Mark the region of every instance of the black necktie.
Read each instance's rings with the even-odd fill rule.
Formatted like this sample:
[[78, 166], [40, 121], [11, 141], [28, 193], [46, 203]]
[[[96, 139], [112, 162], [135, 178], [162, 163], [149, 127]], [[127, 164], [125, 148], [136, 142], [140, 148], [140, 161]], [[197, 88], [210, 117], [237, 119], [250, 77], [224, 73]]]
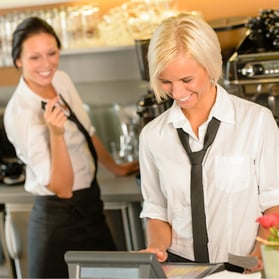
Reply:
[[[75, 123], [84, 136], [87, 142], [87, 144], [93, 158], [95, 166], [95, 171], [94, 180], [96, 179], [97, 167], [98, 160], [97, 153], [94, 146], [92, 142], [92, 140], [87, 130], [86, 129], [79, 120], [69, 105], [66, 101], [61, 94], [59, 95], [64, 104], [67, 108], [67, 118]], [[43, 109], [46, 103], [44, 102], [42, 102], [42, 105]]]
[[184, 148], [187, 153], [191, 163], [191, 200], [192, 222], [193, 242], [194, 254], [196, 262], [205, 263], [209, 263], [209, 257], [207, 245], [208, 241], [208, 237], [207, 232], [205, 211], [204, 206], [204, 199], [202, 179], [202, 162], [208, 148], [213, 142], [220, 124], [220, 121], [214, 118], [212, 118], [208, 125], [207, 131], [205, 136], [203, 149], [197, 152], [192, 152], [189, 143], [189, 135], [184, 132], [182, 128], [177, 129], [178, 134], [181, 142]]

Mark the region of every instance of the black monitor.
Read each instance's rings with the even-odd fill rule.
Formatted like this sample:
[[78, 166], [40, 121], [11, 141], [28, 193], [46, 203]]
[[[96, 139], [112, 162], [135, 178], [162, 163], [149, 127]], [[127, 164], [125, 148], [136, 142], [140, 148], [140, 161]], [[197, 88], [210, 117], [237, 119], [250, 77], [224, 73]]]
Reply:
[[65, 260], [68, 265], [69, 274], [70, 278], [83, 279], [95, 279], [99, 278], [106, 279], [118, 279], [161, 278], [167, 278], [162, 268], [155, 255], [151, 253], [127, 252], [115, 251], [116, 252], [96, 251], [67, 251], [65, 255]]
[[207, 264], [185, 263], [159, 263], [155, 255], [151, 253], [147, 253], [120, 251], [107, 252], [103, 251], [68, 251], [65, 255], [65, 260], [68, 265], [69, 274], [70, 278], [83, 279], [127, 279], [172, 278], [200, 278], [213, 273], [224, 270], [223, 264]]

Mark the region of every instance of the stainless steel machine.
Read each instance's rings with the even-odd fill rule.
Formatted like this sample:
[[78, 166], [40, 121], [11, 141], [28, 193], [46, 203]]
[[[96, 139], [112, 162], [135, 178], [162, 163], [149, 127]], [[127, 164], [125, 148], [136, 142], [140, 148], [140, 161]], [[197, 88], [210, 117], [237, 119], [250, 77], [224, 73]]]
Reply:
[[[160, 103], [157, 102], [153, 91], [150, 87], [147, 93], [138, 101], [137, 106], [137, 112], [140, 118], [140, 124], [141, 128], [150, 121], [156, 117], [171, 106], [172, 102], [171, 99], [163, 101]], [[141, 77], [142, 80], [149, 82], [149, 74], [147, 56], [148, 48], [150, 39], [144, 39], [140, 40], [135, 40], [135, 46]]]
[[247, 26], [247, 31], [246, 35], [227, 62], [225, 69], [224, 84], [230, 92], [239, 96], [263, 105], [271, 109], [278, 124], [279, 124], [279, 10], [269, 9], [271, 10], [261, 10], [258, 16], [249, 19], [246, 24]]
[[4, 115], [4, 108], [0, 108], [0, 182], [6, 185], [15, 185], [23, 183], [25, 180], [25, 167], [23, 163], [19, 159], [16, 154], [16, 152], [13, 146], [9, 141], [6, 134], [3, 121]]

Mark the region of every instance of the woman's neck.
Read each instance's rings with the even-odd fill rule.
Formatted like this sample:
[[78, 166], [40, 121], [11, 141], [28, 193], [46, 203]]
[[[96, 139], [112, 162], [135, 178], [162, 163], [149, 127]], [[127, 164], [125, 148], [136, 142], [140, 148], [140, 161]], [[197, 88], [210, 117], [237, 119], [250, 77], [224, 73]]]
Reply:
[[208, 117], [213, 106], [216, 100], [217, 93], [217, 89], [215, 85], [211, 87], [203, 101], [198, 104], [199, 105], [189, 110], [183, 110], [184, 115], [186, 116], [190, 123], [193, 131], [197, 137], [199, 136], [198, 131], [199, 127], [204, 123], [207, 121]]
[[55, 89], [52, 84], [49, 84], [45, 86], [41, 86], [34, 83], [27, 81], [29, 80], [24, 79], [29, 88], [36, 94], [43, 98], [44, 99], [51, 99], [58, 95], [57, 94]]

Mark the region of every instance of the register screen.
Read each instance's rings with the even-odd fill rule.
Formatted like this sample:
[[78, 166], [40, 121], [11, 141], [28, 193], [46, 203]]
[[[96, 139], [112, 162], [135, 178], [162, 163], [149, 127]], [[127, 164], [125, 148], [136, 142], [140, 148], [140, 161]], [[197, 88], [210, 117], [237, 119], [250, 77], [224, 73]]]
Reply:
[[107, 279], [105, 278], [112, 279], [138, 279], [139, 277], [139, 270], [138, 268], [128, 267], [122, 268], [124, 267], [111, 267], [113, 268], [108, 267], [104, 268], [105, 267], [81, 267], [80, 276], [80, 278], [100, 278]]

